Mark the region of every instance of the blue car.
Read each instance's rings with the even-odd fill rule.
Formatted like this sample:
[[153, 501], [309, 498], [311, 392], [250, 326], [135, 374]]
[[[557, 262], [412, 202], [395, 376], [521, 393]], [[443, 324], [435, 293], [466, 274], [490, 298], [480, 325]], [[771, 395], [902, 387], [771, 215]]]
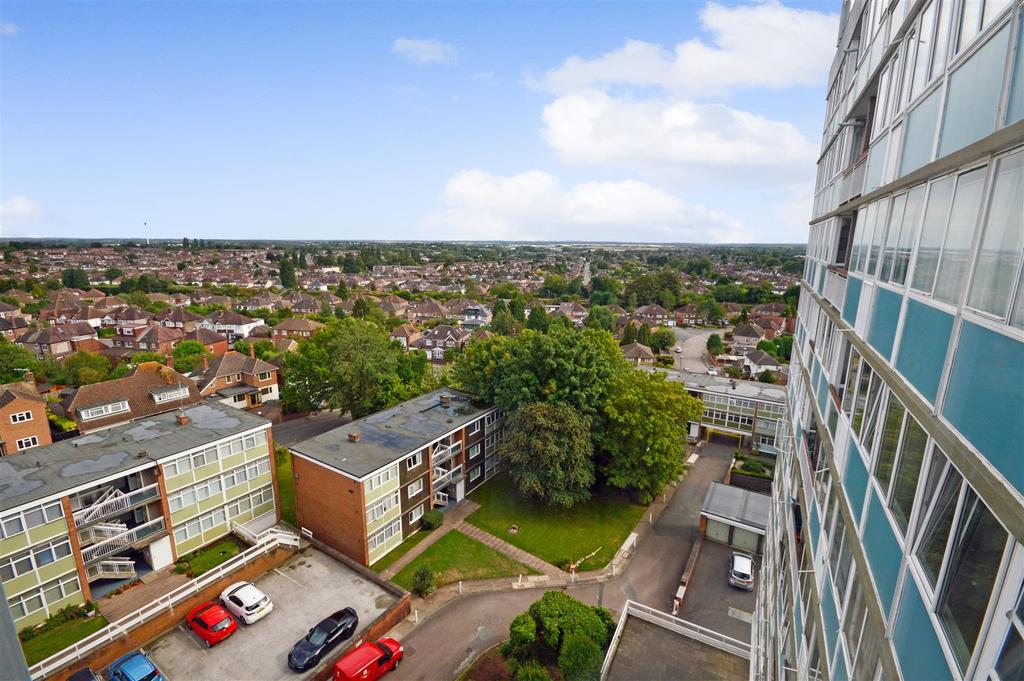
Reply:
[[143, 651], [139, 650], [128, 654], [115, 661], [108, 669], [108, 676], [111, 681], [166, 681], [166, 677], [162, 673]]

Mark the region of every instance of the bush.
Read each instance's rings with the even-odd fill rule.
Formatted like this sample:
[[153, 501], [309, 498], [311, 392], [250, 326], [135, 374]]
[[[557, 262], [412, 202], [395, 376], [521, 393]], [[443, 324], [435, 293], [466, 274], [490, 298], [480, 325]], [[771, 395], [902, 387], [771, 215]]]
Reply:
[[740, 468], [742, 470], [757, 474], [761, 474], [765, 473], [765, 466], [760, 462], [754, 459], [744, 460]]
[[530, 606], [528, 612], [538, 624], [538, 633], [545, 643], [554, 651], [560, 651], [563, 641], [570, 636], [581, 636], [589, 638], [602, 647], [607, 642], [614, 625], [609, 612], [607, 618], [596, 613], [600, 608], [589, 606], [563, 592], [550, 590]]
[[85, 617], [96, 608], [95, 604], [90, 603], [83, 605], [69, 605], [63, 608], [49, 618], [39, 626], [26, 628], [19, 633], [19, 639], [23, 642], [29, 641], [64, 624], [73, 620]]
[[433, 509], [423, 514], [421, 523], [423, 528], [429, 531], [438, 528], [443, 522], [443, 515], [440, 510]]
[[516, 681], [551, 681], [551, 677], [545, 668], [535, 661], [531, 661], [519, 666], [515, 674]]
[[429, 565], [423, 565], [415, 571], [412, 581], [412, 591], [418, 596], [425, 597], [431, 593], [436, 589], [436, 582], [434, 573]]
[[558, 665], [565, 681], [599, 681], [603, 660], [602, 649], [590, 638], [573, 635], [565, 637], [558, 659]]

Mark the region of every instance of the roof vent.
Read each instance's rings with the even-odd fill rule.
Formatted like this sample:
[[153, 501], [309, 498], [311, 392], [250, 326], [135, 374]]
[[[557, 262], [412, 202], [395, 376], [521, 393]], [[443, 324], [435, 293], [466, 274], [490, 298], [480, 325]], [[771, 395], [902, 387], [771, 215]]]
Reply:
[[361, 434], [356, 432], [349, 432], [347, 435], [349, 442], [355, 443], [360, 441]]
[[191, 421], [190, 417], [189, 417], [183, 413], [179, 413], [176, 418], [177, 423], [182, 426], [188, 425]]
[[441, 405], [448, 405], [451, 399], [449, 395], [447, 394], [441, 394], [439, 397], [439, 401]]

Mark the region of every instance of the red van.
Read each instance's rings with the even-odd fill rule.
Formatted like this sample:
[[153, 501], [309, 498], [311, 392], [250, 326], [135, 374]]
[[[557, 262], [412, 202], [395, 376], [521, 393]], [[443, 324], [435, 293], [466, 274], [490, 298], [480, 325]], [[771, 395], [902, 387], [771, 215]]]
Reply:
[[335, 663], [333, 670], [333, 681], [374, 681], [387, 672], [396, 669], [399, 665], [403, 656], [403, 648], [398, 641], [392, 638], [383, 638], [374, 642], [366, 642], [347, 654]]

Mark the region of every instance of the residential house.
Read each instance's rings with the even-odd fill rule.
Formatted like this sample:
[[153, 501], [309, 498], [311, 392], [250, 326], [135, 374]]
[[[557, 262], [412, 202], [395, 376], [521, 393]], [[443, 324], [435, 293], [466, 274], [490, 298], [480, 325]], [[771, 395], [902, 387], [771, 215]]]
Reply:
[[38, 394], [32, 381], [0, 385], [0, 456], [11, 454], [38, 446], [50, 444], [51, 439], [45, 399]]
[[135, 339], [138, 351], [154, 352], [164, 355], [171, 355], [174, 346], [184, 338], [185, 332], [179, 328], [170, 328], [159, 324], [155, 324], [142, 331]]
[[29, 326], [28, 322], [25, 318], [18, 316], [13, 317], [0, 317], [0, 334], [10, 342], [15, 342], [16, 339], [28, 330]]
[[750, 323], [738, 325], [732, 330], [734, 346], [737, 354], [744, 354], [755, 349], [757, 345], [760, 341], [765, 339], [764, 331], [756, 325]]
[[247, 338], [254, 329], [265, 322], [260, 318], [250, 318], [232, 310], [220, 310], [212, 313], [198, 324], [214, 330], [226, 336], [231, 344], [239, 339]]
[[314, 334], [319, 329], [325, 325], [313, 320], [297, 317], [291, 317], [283, 320], [271, 329], [271, 339], [288, 338], [306, 338]]
[[449, 303], [448, 307], [455, 313], [460, 326], [471, 329], [475, 329], [489, 324], [492, 320], [492, 314], [491, 310], [487, 305], [480, 303], [472, 303], [461, 307], [456, 312]]
[[639, 306], [634, 312], [634, 317], [642, 322], [652, 327], [659, 326], [675, 326], [675, 316], [663, 307], [656, 304]]
[[424, 350], [431, 361], [440, 363], [449, 359], [449, 351], [455, 349], [462, 350], [471, 333], [466, 329], [445, 324], [441, 324], [434, 328], [423, 332], [417, 344], [420, 348]]
[[744, 365], [751, 377], [755, 377], [766, 370], [774, 372], [778, 372], [782, 370], [782, 364], [766, 352], [755, 349], [744, 356]]
[[200, 315], [190, 312], [182, 307], [176, 307], [157, 314], [155, 318], [161, 324], [166, 327], [180, 329], [185, 332], [193, 331], [204, 318]]
[[320, 312], [321, 308], [321, 302], [316, 298], [307, 294], [297, 293], [289, 297], [291, 304], [291, 310], [293, 314], [316, 314]]
[[654, 365], [655, 361], [655, 355], [649, 346], [636, 342], [621, 346], [621, 350], [624, 356], [629, 362], [638, 366], [645, 365]]
[[199, 403], [201, 396], [194, 382], [171, 368], [157, 362], [143, 362], [137, 366], [130, 376], [81, 386], [54, 407], [54, 411], [76, 422], [79, 432], [83, 434], [180, 408], [187, 405]]
[[409, 349], [416, 347], [418, 342], [422, 336], [421, 331], [411, 324], [407, 323], [400, 325], [391, 331], [389, 337], [393, 340], [398, 341], [404, 348]]
[[277, 367], [253, 356], [253, 350], [250, 346], [250, 354], [246, 355], [232, 350], [210, 362], [204, 362], [204, 367], [197, 374], [196, 379], [201, 395], [206, 398], [212, 398], [224, 404], [240, 409], [250, 409], [258, 407], [265, 402], [279, 399]]
[[193, 330], [186, 332], [183, 340], [193, 340], [202, 343], [205, 347], [208, 353], [213, 356], [219, 356], [228, 351], [229, 347], [228, 339], [224, 336], [208, 328], [202, 327], [198, 327]]
[[78, 322], [43, 328], [31, 329], [17, 337], [16, 342], [32, 352], [40, 359], [51, 358], [60, 358], [71, 354], [78, 350], [81, 345], [89, 340], [95, 340], [96, 332], [88, 323]]
[[588, 313], [587, 308], [576, 302], [568, 301], [555, 304], [547, 304], [543, 307], [551, 315], [558, 315], [566, 317], [574, 326], [582, 326], [586, 320]]
[[403, 298], [392, 294], [384, 298], [379, 305], [384, 312], [391, 316], [402, 317], [409, 306], [409, 302]]
[[674, 310], [674, 314], [676, 325], [681, 326], [690, 326], [703, 325], [707, 323], [706, 316], [698, 310], [697, 306], [693, 304], [689, 304], [678, 307]]
[[432, 298], [427, 297], [408, 307], [406, 311], [406, 317], [409, 321], [414, 323], [432, 319], [442, 319], [447, 318], [451, 315], [446, 307]]
[[7, 302], [0, 301], [0, 319], [10, 319], [20, 315], [20, 307], [6, 303]]
[[420, 528], [422, 515], [433, 508], [454, 506], [469, 492], [499, 472], [498, 444], [503, 433], [504, 416], [496, 407], [478, 405], [467, 394], [446, 388], [425, 394], [365, 418], [357, 420], [291, 446], [299, 529], [364, 565], [372, 565]]

